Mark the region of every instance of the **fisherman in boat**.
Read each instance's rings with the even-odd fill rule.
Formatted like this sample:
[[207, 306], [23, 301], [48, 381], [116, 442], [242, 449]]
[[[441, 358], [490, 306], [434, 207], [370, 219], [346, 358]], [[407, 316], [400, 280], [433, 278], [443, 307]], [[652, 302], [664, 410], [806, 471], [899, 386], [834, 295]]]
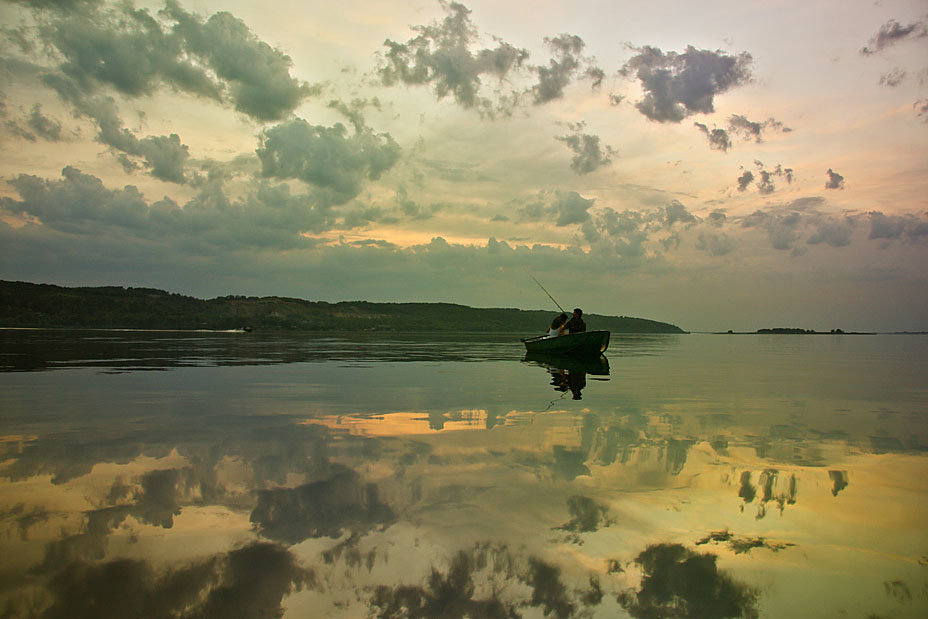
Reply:
[[586, 332], [586, 325], [582, 318], [582, 310], [579, 308], [574, 308], [572, 318], [565, 324], [564, 328], [570, 333]]
[[566, 313], [562, 313], [553, 320], [548, 330], [546, 337], [551, 338], [557, 337], [564, 334], [566, 324], [568, 320]]

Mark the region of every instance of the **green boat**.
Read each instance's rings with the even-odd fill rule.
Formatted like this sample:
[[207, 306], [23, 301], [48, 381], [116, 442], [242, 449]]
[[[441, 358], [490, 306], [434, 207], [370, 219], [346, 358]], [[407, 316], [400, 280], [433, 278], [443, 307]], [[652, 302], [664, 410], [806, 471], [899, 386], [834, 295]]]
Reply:
[[527, 351], [531, 353], [548, 353], [581, 356], [595, 355], [597, 357], [607, 349], [610, 337], [610, 331], [585, 331], [587, 332], [572, 333], [554, 337], [543, 335], [535, 337], [522, 339]]

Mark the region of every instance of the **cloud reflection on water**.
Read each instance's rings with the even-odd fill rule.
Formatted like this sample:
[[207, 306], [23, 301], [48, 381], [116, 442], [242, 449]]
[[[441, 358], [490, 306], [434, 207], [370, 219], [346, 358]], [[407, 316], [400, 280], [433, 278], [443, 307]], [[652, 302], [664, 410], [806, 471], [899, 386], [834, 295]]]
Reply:
[[[635, 357], [620, 349], [611, 361], [610, 382], [588, 384], [581, 403], [566, 399], [547, 411], [549, 368], [526, 363], [438, 364], [333, 368], [327, 363], [285, 365], [278, 370], [188, 368], [142, 380], [131, 375], [32, 373], [9, 381], [4, 400], [14, 419], [27, 419], [36, 386], [51, 384], [83, 394], [67, 377], [78, 377], [94, 396], [48, 405], [28, 422], [5, 420], [0, 489], [0, 606], [15, 616], [56, 616], [70, 604], [75, 616], [101, 611], [72, 601], [91, 592], [114, 609], [134, 608], [139, 616], [215, 615], [233, 603], [258, 615], [388, 616], [401, 607], [410, 616], [431, 616], [439, 609], [502, 616], [643, 616], [673, 612], [686, 616], [792, 616], [814, 599], [821, 616], [851, 609], [892, 616], [919, 616], [925, 607], [924, 582], [925, 457], [917, 442], [925, 423], [905, 394], [881, 407], [899, 413], [884, 415], [870, 404], [826, 394], [797, 407], [757, 388], [743, 398], [744, 384], [710, 398], [697, 386], [682, 400], [676, 385], [663, 392], [640, 379], [661, 355]], [[267, 566], [263, 576], [252, 576], [239, 565], [253, 552]], [[369, 384], [372, 397], [345, 405], [341, 393]], [[81, 411], [82, 400], [101, 406], [120, 405], [118, 413]], [[680, 359], [666, 359], [681, 381]]]

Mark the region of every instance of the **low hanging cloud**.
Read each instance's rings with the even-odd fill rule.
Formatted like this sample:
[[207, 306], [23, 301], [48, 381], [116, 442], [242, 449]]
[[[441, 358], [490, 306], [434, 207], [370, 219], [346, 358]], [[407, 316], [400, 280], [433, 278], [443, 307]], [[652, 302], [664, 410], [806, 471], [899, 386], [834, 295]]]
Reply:
[[906, 77], [907, 72], [901, 69], [897, 68], [892, 71], [881, 76], [879, 84], [891, 87], [896, 87], [903, 83]]
[[256, 152], [262, 164], [262, 175], [267, 178], [285, 179], [298, 179], [321, 190], [326, 200], [332, 204], [341, 204], [359, 195], [365, 180], [376, 180], [396, 163], [402, 150], [388, 133], [378, 134], [366, 127], [356, 127], [352, 134], [339, 122], [330, 127], [314, 125], [298, 118], [265, 130], [260, 138], [260, 145]]
[[639, 80], [646, 95], [636, 104], [637, 109], [649, 119], [659, 122], [680, 122], [686, 117], [699, 113], [707, 114], [714, 111], [714, 97], [736, 87], [749, 83], [752, 79], [751, 67], [752, 56], [745, 52], [733, 57], [721, 51], [699, 50], [689, 45], [684, 53], [671, 52], [665, 53], [658, 48], [647, 46], [634, 50], [639, 53], [627, 62], [619, 73], [626, 76], [632, 76]]
[[731, 147], [732, 143], [727, 131], [723, 129], [716, 128], [710, 129], [704, 123], [695, 122], [694, 126], [706, 135], [711, 149], [727, 152]]
[[383, 43], [386, 48], [385, 65], [380, 68], [379, 75], [383, 85], [390, 86], [397, 84], [414, 85], [431, 85], [438, 100], [450, 96], [460, 105], [467, 109], [476, 108], [485, 114], [491, 115], [511, 108], [514, 103], [511, 97], [492, 99], [481, 94], [482, 77], [491, 77], [501, 81], [521, 66], [529, 56], [528, 52], [498, 40], [495, 48], [472, 49], [478, 41], [480, 35], [470, 18], [470, 11], [464, 4], [441, 2], [447, 16], [440, 22], [411, 27], [418, 35], [402, 43], [388, 39]]
[[558, 190], [549, 201], [543, 195], [519, 207], [517, 211], [519, 221], [535, 221], [554, 220], [556, 226], [561, 227], [588, 222], [591, 217], [589, 210], [595, 203], [595, 199], [588, 199], [583, 197], [575, 191], [562, 191]]
[[571, 132], [564, 136], [556, 136], [555, 139], [565, 143], [574, 153], [571, 164], [571, 169], [581, 175], [590, 173], [601, 167], [608, 165], [612, 162], [611, 158], [616, 152], [610, 145], [601, 145], [599, 136], [581, 132], [586, 127], [584, 122], [567, 124]]
[[828, 169], [826, 173], [828, 178], [825, 183], [825, 189], [844, 189], [845, 187], [844, 177], [831, 169]]
[[699, 232], [698, 239], [696, 245], [696, 249], [703, 251], [712, 256], [722, 256], [732, 252], [737, 246], [734, 240], [727, 234], [723, 233], [717, 234], [710, 232]]
[[22, 174], [8, 182], [21, 198], [0, 197], [0, 209], [17, 216], [38, 220], [41, 226], [28, 225], [22, 232], [53, 231], [86, 238], [104, 237], [163, 244], [169, 252], [175, 243], [196, 254], [210, 254], [233, 249], [288, 249], [311, 246], [312, 241], [302, 236], [301, 232], [322, 232], [337, 227], [337, 214], [326, 204], [319, 204], [313, 195], [292, 194], [287, 185], [258, 184], [246, 195], [234, 201], [225, 197], [220, 185], [208, 184], [182, 208], [168, 198], [150, 204], [134, 186], [113, 190], [105, 187], [101, 180], [72, 167], [65, 167], [60, 180], [46, 180]]
[[872, 55], [886, 48], [906, 39], [915, 39], [928, 36], [928, 18], [923, 18], [904, 26], [894, 19], [891, 19], [881, 26], [877, 33], [871, 38], [869, 46], [861, 48], [860, 53], [864, 55]]

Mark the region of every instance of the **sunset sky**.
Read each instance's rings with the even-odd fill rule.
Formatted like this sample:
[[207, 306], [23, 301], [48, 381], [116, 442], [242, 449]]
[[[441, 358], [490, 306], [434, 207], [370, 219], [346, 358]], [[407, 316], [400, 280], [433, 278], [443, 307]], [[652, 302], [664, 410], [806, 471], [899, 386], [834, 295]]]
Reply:
[[562, 305], [600, 314], [637, 316], [671, 322], [687, 330], [745, 330], [771, 326], [884, 331], [928, 329], [928, 7], [923, 0], [634, 2], [469, 0], [462, 4], [433, 0], [312, 2], [292, 0], [107, 3], [99, 0], [0, 0], [3, 43], [0, 62], [0, 279], [72, 285], [148, 286], [203, 297], [231, 294], [291, 296], [314, 300], [443, 301], [482, 307], [555, 308], [529, 276], [537, 277]]

